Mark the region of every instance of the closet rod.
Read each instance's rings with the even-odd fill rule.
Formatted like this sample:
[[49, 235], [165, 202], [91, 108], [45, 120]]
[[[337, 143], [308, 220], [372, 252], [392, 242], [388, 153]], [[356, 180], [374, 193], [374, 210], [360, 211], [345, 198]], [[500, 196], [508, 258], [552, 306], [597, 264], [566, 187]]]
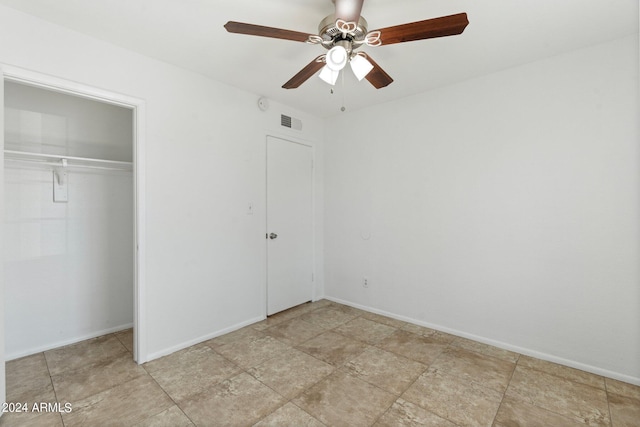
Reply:
[[21, 156], [37, 158], [53, 159], [62, 160], [64, 159], [74, 161], [92, 162], [116, 165], [128, 166], [132, 166], [132, 162], [109, 160], [90, 158], [79, 157], [59, 155], [39, 153], [25, 152], [22, 151], [4, 150], [5, 155], [16, 156]]
[[119, 166], [118, 165], [110, 166], [85, 165], [77, 164], [68, 164], [65, 166], [60, 163], [43, 161], [28, 159], [23, 159], [5, 158], [6, 161], [16, 162], [23, 163], [28, 163], [36, 165], [41, 165], [58, 167], [71, 168], [78, 168], [95, 169], [106, 170], [127, 171], [132, 171], [132, 164]]

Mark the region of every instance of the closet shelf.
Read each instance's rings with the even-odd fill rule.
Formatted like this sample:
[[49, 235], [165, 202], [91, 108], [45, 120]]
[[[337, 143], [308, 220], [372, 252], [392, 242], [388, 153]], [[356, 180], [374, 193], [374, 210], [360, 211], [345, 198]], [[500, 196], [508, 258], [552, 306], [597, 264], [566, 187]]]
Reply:
[[4, 159], [8, 161], [34, 164], [61, 167], [73, 167], [94, 169], [113, 170], [131, 171], [133, 168], [133, 163], [131, 162], [79, 157], [39, 153], [28, 152], [9, 150], [4, 150]]

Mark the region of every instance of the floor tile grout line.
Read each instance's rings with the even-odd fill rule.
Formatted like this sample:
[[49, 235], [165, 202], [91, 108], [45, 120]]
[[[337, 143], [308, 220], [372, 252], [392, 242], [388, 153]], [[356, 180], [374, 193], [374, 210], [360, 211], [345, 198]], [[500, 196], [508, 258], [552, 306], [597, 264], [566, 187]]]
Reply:
[[[543, 407], [538, 404], [530, 402], [526, 402], [516, 398], [512, 398], [521, 403], [525, 403], [535, 407], [539, 409], [553, 414], [563, 418], [578, 422], [569, 415], [557, 412], [551, 409]], [[564, 377], [557, 376], [541, 370], [527, 367], [525, 366], [520, 366], [525, 369], [529, 369], [534, 371], [547, 374], [559, 379], [581, 386], [586, 386], [598, 390], [602, 390], [595, 387], [591, 387], [585, 384], [570, 380]], [[507, 391], [515, 374], [515, 368], [508, 386]], [[607, 407], [608, 405], [608, 394], [607, 396]], [[516, 369], [518, 366], [516, 364]], [[505, 393], [506, 396], [506, 390]]]
[[[248, 375], [253, 376], [247, 372], [247, 370], [235, 362], [224, 355], [218, 352], [213, 348], [206, 344], [204, 344], [215, 354], [223, 359], [234, 367], [240, 372], [238, 372], [209, 385], [203, 389], [189, 396], [191, 398], [195, 397], [194, 396], [202, 394], [216, 387], [220, 384], [233, 378], [243, 373], [247, 373]], [[182, 412], [182, 407], [181, 407], [176, 403], [181, 410]], [[193, 421], [191, 422], [195, 425]], [[268, 359], [271, 360], [272, 358]]]
[[514, 364], [513, 370], [512, 370], [508, 380], [507, 385], [504, 390], [499, 404], [495, 414], [494, 415], [492, 425], [493, 426], [496, 422], [497, 417], [503, 404], [509, 388], [517, 367], [517, 360]]
[[[280, 396], [285, 399], [285, 402], [253, 424], [254, 425], [263, 420], [285, 406], [289, 403], [291, 403], [315, 419], [317, 418], [302, 408], [301, 408], [292, 401], [301, 396], [305, 392], [335, 373], [338, 369], [334, 369], [333, 371], [312, 384], [306, 387], [302, 390], [297, 393], [294, 397], [289, 398], [276, 390], [261, 380], [257, 378], [247, 371], [244, 372]], [[321, 423], [325, 426], [327, 424]]]
[[[310, 308], [307, 310], [301, 310], [302, 312], [293, 316], [290, 318], [285, 318], [272, 325], [268, 326], [264, 329], [267, 329], [271, 327], [287, 321], [299, 318], [299, 317], [317, 310], [321, 308], [325, 307], [328, 305], [324, 305], [319, 307], [314, 308]], [[268, 315], [266, 319], [255, 323], [260, 323], [265, 321], [269, 319], [269, 318], [273, 318], [272, 316], [277, 316], [281, 314], [281, 313], [285, 313], [289, 310], [285, 310], [283, 311], [275, 314], [271, 316], [269, 316]], [[303, 303], [306, 304], [313, 304], [313, 302], [308, 302], [310, 303]]]
[[[506, 391], [515, 371], [517, 364], [513, 363], [513, 369], [509, 376], [509, 380], [507, 381], [507, 385], [503, 391], [497, 390], [493, 388], [485, 386], [474, 381], [470, 381], [481, 387], [490, 390], [496, 391], [500, 393], [506, 393]], [[431, 366], [435, 364], [440, 358], [444, 356], [446, 349], [438, 354], [427, 370], [431, 368]], [[479, 353], [473, 352], [472, 353], [480, 355], [484, 357], [489, 357], [493, 359], [497, 360], [503, 363], [512, 363], [501, 359], [495, 358], [491, 356]], [[446, 371], [442, 371], [449, 375], [460, 379], [469, 380], [463, 376], [453, 373]]]
[[[342, 371], [369, 384], [379, 389], [396, 396], [399, 398], [413, 385], [418, 378], [428, 371], [430, 365], [427, 365], [421, 362], [418, 362], [401, 355], [396, 354], [383, 349], [380, 349], [371, 345], [366, 348], [360, 353], [348, 361], [344, 363], [339, 367], [335, 370], [344, 370]], [[370, 382], [365, 379], [359, 377], [346, 370], [346, 366], [354, 360], [359, 357], [366, 352], [368, 348], [375, 348], [379, 350], [387, 352], [397, 357], [403, 358], [413, 362], [418, 363], [426, 367], [401, 393], [397, 394], [381, 387], [376, 384]]]
[[[576, 384], [580, 386], [584, 386], [593, 389], [606, 392], [606, 382], [604, 377], [584, 371], [577, 369], [576, 370], [592, 375], [602, 378], [604, 384], [605, 384], [604, 388], [597, 387], [583, 382], [577, 381], [573, 379], [547, 371], [538, 368], [521, 365], [517, 362], [516, 366], [520, 366], [521, 368], [531, 370], [552, 376], [556, 378]], [[558, 365], [564, 368], [575, 369], [562, 365]], [[542, 358], [537, 360], [543, 360]], [[553, 363], [552, 361], [548, 363]]]
[[[45, 362], [56, 401], [60, 406], [62, 403], [58, 397], [58, 393], [55, 386], [49, 365], [49, 361], [46, 357], [46, 352], [42, 352]], [[101, 393], [109, 391], [117, 387], [129, 383], [141, 377], [135, 377], [95, 393], [84, 397], [81, 399], [86, 399]], [[95, 364], [88, 364], [88, 365], [80, 367], [76, 369], [70, 369], [63, 371], [55, 375], [69, 375], [75, 372], [92, 369], [95, 369]], [[130, 354], [133, 363], [133, 355], [116, 335], [114, 332], [103, 336], [102, 337], [107, 337], [112, 335], [124, 349], [126, 354]], [[166, 392], [148, 372], [143, 366], [141, 366], [145, 372], [160, 388], [172, 401], [171, 397]], [[64, 427], [66, 423], [65, 422], [61, 412], [60, 414], [61, 420]], [[73, 347], [74, 344], [68, 345]], [[68, 347], [67, 345], [60, 348]], [[92, 339], [100, 338], [100, 337], [96, 337]], [[86, 341], [93, 340], [91, 339]]]
[[[419, 375], [416, 378], [397, 398], [394, 403], [404, 395], [409, 388], [411, 388], [419, 378], [429, 371], [433, 364], [437, 362], [443, 356], [447, 349], [451, 348], [455, 339], [448, 343], [447, 342], [446, 348], [439, 352], [438, 354], [431, 363], [427, 365], [422, 362], [409, 358], [404, 355], [393, 352], [381, 347], [378, 347], [372, 344], [376, 348], [380, 349], [380, 350], [389, 352], [397, 356], [405, 358], [416, 362], [421, 363], [426, 366], [425, 370]], [[510, 376], [509, 383], [515, 369], [516, 362], [511, 362], [488, 355], [481, 353], [468, 350], [461, 348], [458, 350], [466, 351], [496, 360], [505, 363], [513, 363], [514, 366]], [[434, 333], [430, 333], [429, 335], [424, 335], [410, 331], [405, 329], [399, 328], [394, 327], [394, 329], [404, 331], [422, 337], [428, 337]], [[457, 378], [461, 378], [463, 377], [454, 374], [448, 373]], [[416, 405], [427, 411], [433, 413], [429, 409], [421, 407], [420, 405]], [[503, 392], [503, 397], [500, 403], [501, 404], [504, 397], [504, 393], [506, 393], [507, 386]], [[456, 423], [447, 418], [446, 419], [453, 424], [457, 425]], [[385, 411], [385, 413], [389, 411], [393, 404]], [[494, 416], [494, 422], [498, 412], [499, 408]], [[381, 418], [384, 414], [379, 416], [376, 422]], [[482, 386], [490, 390], [494, 390], [494, 389], [487, 387]], [[377, 387], [376, 385], [369, 383], [369, 384], [373, 385]], [[379, 387], [377, 388], [387, 391]], [[435, 415], [439, 416], [439, 415], [434, 413]], [[482, 385], [476, 384], [480, 386]]]
[[[306, 392], [311, 389], [316, 385], [325, 380], [332, 375], [339, 371], [344, 374], [349, 375], [374, 387], [394, 396], [395, 398], [388, 408], [383, 413], [383, 414], [387, 412], [400, 397], [403, 394], [397, 395], [382, 388], [363, 379], [353, 375], [344, 369], [347, 364], [364, 353], [368, 348], [373, 347], [370, 343], [342, 334], [338, 331], [336, 329], [353, 320], [362, 316], [361, 314], [360, 314], [332, 328], [327, 329], [295, 345], [289, 345], [292, 349], [303, 352], [305, 354], [323, 363], [328, 364], [334, 368], [332, 372], [302, 390], [282, 405], [263, 418], [264, 419], [287, 404], [291, 403], [306, 413], [309, 413], [292, 401]], [[296, 347], [301, 345], [329, 331], [331, 331], [348, 339], [357, 341], [367, 345], [362, 351], [355, 355], [350, 359], [337, 366], [326, 362]], [[266, 328], [261, 332], [263, 332], [282, 323], [296, 319], [309, 324], [313, 324], [312, 322], [308, 322], [300, 318], [304, 313], [299, 316], [297, 316]], [[288, 398], [281, 394], [254, 376], [246, 370], [245, 372], [267, 387], [286, 399]], [[381, 415], [371, 424], [373, 425], [383, 415]], [[260, 365], [267, 362], [272, 359], [262, 362]], [[316, 310], [312, 310], [306, 313], [309, 313]], [[314, 419], [318, 419], [310, 414]], [[394, 326], [393, 328], [397, 330]]]
[[[297, 349], [293, 346], [285, 343], [287, 345], [293, 350], [299, 351], [304, 354], [313, 358], [334, 368], [331, 373], [328, 374], [299, 392], [295, 396], [290, 399], [280, 393], [267, 384], [262, 381], [249, 372], [249, 370], [268, 362], [272, 360], [277, 357], [277, 355], [273, 357], [266, 359], [259, 364], [246, 369], [233, 361], [222, 354], [216, 351], [216, 349], [209, 346], [208, 347], [213, 351], [231, 363], [242, 371], [230, 377], [222, 380], [202, 391], [199, 393], [202, 393], [214, 387], [227, 380], [243, 373], [247, 374], [262, 384], [267, 387], [286, 400], [283, 404], [256, 422], [257, 423], [259, 422], [284, 406], [288, 403], [291, 403], [306, 413], [309, 413], [301, 408], [292, 401], [298, 397], [306, 391], [320, 382], [324, 380], [335, 372], [337, 369], [336, 367], [309, 354], [301, 350]], [[310, 416], [317, 420], [317, 418], [310, 414]], [[192, 420], [192, 423], [196, 424]], [[263, 331], [257, 331], [260, 332], [265, 332]]]
[[[516, 364], [519, 359], [520, 353], [510, 352], [518, 356], [515, 361], [512, 361], [475, 350], [462, 347], [454, 344], [457, 339], [448, 344], [450, 349], [461, 351], [468, 352], [479, 355], [485, 357], [489, 357], [496, 360], [500, 361], [505, 362]], [[461, 336], [456, 338], [462, 338]], [[489, 346], [492, 347], [494, 346]]]
[[[372, 426], [376, 424], [386, 413], [390, 411], [393, 406], [419, 378], [427, 372], [430, 366], [420, 362], [414, 361], [415, 362], [420, 363], [426, 367], [407, 387], [405, 387], [403, 391], [397, 395], [394, 393], [384, 389], [361, 378], [361, 380], [366, 382], [371, 385], [389, 393], [394, 395], [395, 399], [393, 401], [386, 410], [377, 417], [371, 425]], [[403, 357], [409, 360], [413, 360], [406, 357], [390, 352], [388, 352], [399, 357]], [[388, 350], [381, 349], [372, 345], [370, 346], [386, 352]], [[422, 408], [430, 412], [427, 408]]]
[[396, 397], [386, 409], [370, 424], [370, 426], [374, 426], [393, 406], [397, 401], [400, 397]]
[[[428, 372], [433, 362], [427, 365], [424, 371], [413, 380], [409, 386], [405, 388], [405, 389], [394, 402], [395, 404], [400, 398], [410, 403], [419, 407], [428, 412], [448, 421], [457, 426], [459, 425], [448, 418], [441, 416], [433, 411], [418, 404], [407, 400], [403, 398], [405, 394], [424, 374]], [[389, 411], [393, 404], [385, 412], [385, 413]], [[376, 422], [383, 416], [381, 415]]]
[[[323, 426], [330, 427], [325, 423], [320, 420], [316, 417], [311, 414], [309, 414], [309, 412], [302, 408], [294, 402], [292, 401], [296, 398], [293, 399], [289, 402], [298, 408], [308, 414], [314, 419], [321, 423]], [[298, 397], [300, 394], [297, 396]]]
[[[332, 367], [332, 371], [304, 389], [299, 392], [292, 398], [288, 398], [250, 373], [249, 370], [268, 362], [274, 359], [276, 356], [267, 359], [255, 366], [246, 369], [239, 365], [222, 354], [218, 353], [215, 348], [209, 347], [213, 351], [239, 368], [241, 372], [250, 376], [283, 398], [285, 402], [273, 411], [263, 417], [254, 424], [258, 423], [289, 403], [291, 403], [307, 414], [309, 413], [292, 401], [305, 392], [335, 373], [338, 369], [338, 368], [307, 353], [298, 349], [293, 345], [284, 343], [293, 350], [299, 351], [315, 359]], [[298, 317], [316, 310], [311, 310], [296, 316], [295, 316], [290, 319], [286, 319], [257, 332], [261, 332], [268, 336], [265, 331], [270, 328], [278, 325], [282, 323], [296, 319], [303, 321], [305, 320]], [[304, 342], [308, 341], [319, 335], [326, 332], [326, 330], [314, 336], [296, 345], [300, 345]], [[207, 390], [214, 387], [224, 381], [228, 380], [229, 378], [227, 378], [206, 389]], [[309, 414], [312, 418], [318, 420], [315, 416]], [[241, 374], [239, 373], [230, 378]], [[323, 425], [326, 425], [319, 420]], [[310, 322], [304, 322], [310, 324]]]
[[[293, 345], [286, 342], [282, 339], [281, 339], [276, 336], [268, 335], [284, 343], [293, 347], [296, 346], [303, 344], [305, 342], [315, 338], [320, 335], [328, 331], [323, 329], [322, 331], [313, 336], [298, 343], [293, 344]], [[287, 323], [285, 322], [296, 320], [309, 324], [309, 325], [318, 326], [306, 321], [302, 319], [293, 318], [282, 323]], [[274, 325], [273, 325], [263, 330], [262, 332], [265, 332], [274, 327], [278, 327], [281, 323], [278, 324]]]
[[[55, 400], [58, 405], [62, 405], [58, 398], [57, 393], [49, 367], [49, 364], [44, 351], [43, 350], [42, 355], [49, 375], [49, 379], [54, 394]], [[63, 427], [65, 427], [64, 417], [63, 419], [62, 414], [63, 413], [58, 413], [59, 416]]]
[[[182, 413], [195, 427], [196, 423], [185, 413], [183, 409], [164, 388], [156, 379], [146, 368], [145, 366], [141, 365], [145, 372], [151, 379], [164, 393]], [[171, 409], [167, 408], [141, 421], [145, 421], [169, 409]]]
[[607, 403], [607, 408], [608, 410], [610, 423], [612, 427], [615, 427], [611, 410], [611, 405], [609, 397], [610, 394], [608, 390], [608, 387], [606, 379], [602, 380], [604, 381], [606, 399]]
[[[55, 376], [68, 376], [81, 371], [92, 370], [96, 368], [95, 364], [91, 364], [75, 369], [71, 369], [63, 371]], [[85, 399], [110, 390], [121, 385], [137, 379], [139, 377], [135, 377], [121, 383], [112, 386], [102, 390], [90, 395], [84, 397], [79, 400]], [[47, 370], [48, 370], [51, 383], [57, 403], [61, 405], [63, 404], [59, 399], [53, 379], [53, 375], [51, 375], [48, 365], [48, 362], [45, 357], [45, 362], [47, 365]], [[131, 359], [131, 360], [134, 364], [136, 362]], [[133, 355], [127, 351], [131, 356]], [[67, 402], [70, 403], [74, 402]]]
[[118, 340], [132, 356], [133, 358], [133, 351], [128, 349], [126, 343], [117, 335], [121, 335], [123, 332], [133, 328], [127, 328], [127, 329], [116, 332], [113, 333], [113, 334]]
[[78, 342], [40, 352], [44, 354], [45, 360], [47, 364], [47, 368], [51, 377], [55, 376], [66, 375], [70, 373], [87, 369], [91, 369], [95, 366], [96, 362], [86, 364], [78, 367], [65, 369], [59, 372], [54, 375], [49, 367], [49, 361], [45, 354], [66, 348], [70, 348], [81, 345], [87, 345], [93, 341], [97, 341], [100, 339], [106, 339], [111, 336], [115, 339], [122, 348], [126, 354], [131, 354], [131, 360], [133, 360], [133, 355], [120, 340], [116, 337], [114, 333], [109, 333], [104, 335], [103, 335]]

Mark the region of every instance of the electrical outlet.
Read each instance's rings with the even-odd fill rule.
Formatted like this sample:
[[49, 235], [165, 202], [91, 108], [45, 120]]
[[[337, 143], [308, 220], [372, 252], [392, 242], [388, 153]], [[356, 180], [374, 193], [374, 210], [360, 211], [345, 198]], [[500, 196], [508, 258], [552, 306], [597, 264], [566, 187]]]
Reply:
[[368, 288], [369, 286], [368, 280], [367, 277], [363, 277], [363, 281], [362, 284], [364, 288]]

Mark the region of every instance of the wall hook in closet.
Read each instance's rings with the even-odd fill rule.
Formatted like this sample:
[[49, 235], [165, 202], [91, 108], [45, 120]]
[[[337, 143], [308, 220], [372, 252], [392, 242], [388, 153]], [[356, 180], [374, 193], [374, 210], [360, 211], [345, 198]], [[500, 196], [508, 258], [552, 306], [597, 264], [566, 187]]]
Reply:
[[58, 185], [61, 186], [65, 184], [66, 179], [67, 175], [67, 171], [66, 169], [68, 165], [67, 161], [68, 160], [63, 158], [62, 160], [61, 158], [61, 167], [55, 168], [54, 170], [54, 174], [57, 180]]
[[61, 166], [53, 169], [53, 202], [66, 202], [68, 201], [67, 168], [67, 159], [63, 158], [60, 160]]

